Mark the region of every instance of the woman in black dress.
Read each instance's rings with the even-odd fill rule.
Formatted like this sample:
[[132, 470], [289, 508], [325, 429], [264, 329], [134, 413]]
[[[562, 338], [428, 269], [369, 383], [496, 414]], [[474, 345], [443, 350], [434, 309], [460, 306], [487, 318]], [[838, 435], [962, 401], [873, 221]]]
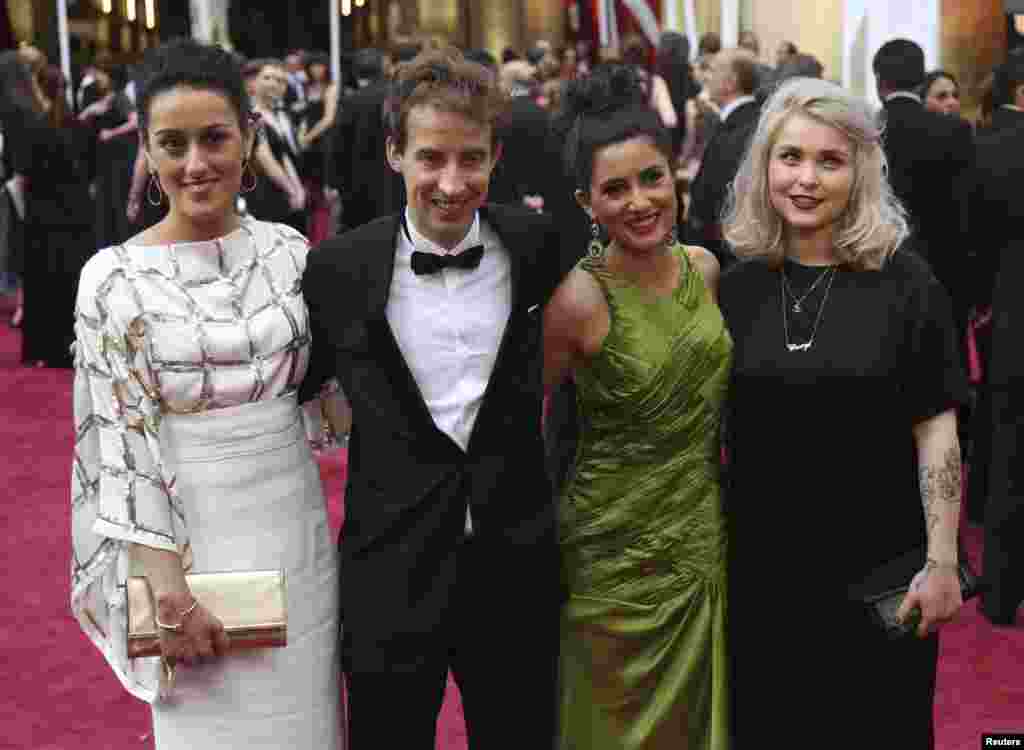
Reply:
[[333, 134], [339, 106], [339, 91], [337, 83], [332, 80], [328, 57], [321, 53], [314, 53], [307, 58], [306, 69], [308, 80], [306, 87], [307, 106], [303, 111], [299, 139], [303, 154], [301, 171], [310, 199], [309, 211], [310, 217], [308, 237], [314, 246], [326, 239], [329, 233], [329, 208], [327, 190], [327, 168], [333, 149]]
[[104, 95], [79, 115], [79, 121], [88, 126], [95, 141], [93, 152], [93, 180], [95, 199], [95, 222], [96, 240], [99, 247], [120, 244], [138, 232], [139, 228], [128, 216], [127, 206], [129, 201], [134, 166], [139, 147], [137, 117], [133, 103], [125, 91], [125, 70], [119, 67], [108, 76], [101, 74], [100, 85]]
[[700, 86], [696, 81], [689, 61], [690, 49], [688, 38], [682, 34], [670, 31], [661, 33], [657, 53], [657, 72], [666, 82], [672, 103], [678, 117], [677, 126], [672, 129], [673, 141], [673, 149], [677, 159], [683, 154], [686, 141], [688, 136], [692, 137], [698, 113], [694, 99], [700, 92]]
[[[961, 467], [955, 414], [967, 391], [947, 295], [918, 255], [908, 248], [906, 219], [885, 178], [881, 135], [867, 103], [831, 83], [802, 77], [783, 84], [766, 105], [749, 151], [735, 181], [724, 234], [743, 261], [724, 276], [719, 300], [736, 346], [727, 431], [729, 458], [727, 504], [732, 530], [730, 629], [734, 657], [735, 725], [740, 747], [777, 738], [798, 746], [834, 741], [848, 747], [932, 748], [932, 709], [938, 649], [936, 629], [955, 616], [962, 602], [956, 570]], [[922, 619], [913, 634], [890, 641], [859, 598], [910, 583], [899, 614], [904, 618], [919, 607]]]
[[69, 349], [74, 339], [73, 322], [76, 281], [81, 267], [94, 250], [93, 231], [93, 210], [80, 152], [73, 139], [74, 133], [64, 106], [64, 91], [60, 87], [50, 99], [50, 112], [45, 115], [32, 91], [32, 77], [14, 51], [0, 54], [0, 114], [12, 171], [23, 178], [25, 202], [23, 230], [17, 261], [12, 264], [21, 275], [24, 294], [24, 319], [22, 325], [22, 362], [29, 365], [71, 368], [73, 363]]
[[283, 97], [287, 83], [287, 75], [282, 62], [268, 58], [249, 62], [243, 70], [247, 88], [252, 99], [253, 111], [262, 119], [258, 140], [252, 154], [252, 171], [243, 183], [244, 197], [248, 213], [259, 220], [288, 224], [301, 233], [306, 233], [305, 218], [301, 211], [306, 202], [306, 193], [293, 160], [298, 155], [291, 150], [281, 124], [277, 122], [276, 105]]

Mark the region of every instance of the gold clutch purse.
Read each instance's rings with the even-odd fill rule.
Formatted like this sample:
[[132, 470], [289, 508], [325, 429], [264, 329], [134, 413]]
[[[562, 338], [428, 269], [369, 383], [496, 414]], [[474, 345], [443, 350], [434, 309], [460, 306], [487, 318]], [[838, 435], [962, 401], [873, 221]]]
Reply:
[[[222, 622], [229, 637], [232, 649], [245, 649], [286, 646], [287, 640], [287, 618], [284, 571], [278, 570], [186, 574], [186, 580], [194, 597]], [[127, 579], [128, 627], [127, 649], [129, 658], [160, 656], [159, 630], [156, 624], [154, 599], [147, 578], [133, 575]]]

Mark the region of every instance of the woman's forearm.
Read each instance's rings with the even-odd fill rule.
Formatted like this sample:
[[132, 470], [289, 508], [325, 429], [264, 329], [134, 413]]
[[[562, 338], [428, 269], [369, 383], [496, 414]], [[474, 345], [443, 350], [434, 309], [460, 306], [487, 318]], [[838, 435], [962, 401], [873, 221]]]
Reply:
[[283, 168], [291, 183], [293, 190], [303, 190], [304, 188], [302, 181], [290, 157], [286, 153], [283, 158]]
[[137, 113], [133, 112], [125, 123], [115, 128], [107, 130], [106, 132], [109, 139], [136, 132], [138, 128], [138, 124]]
[[955, 410], [949, 410], [914, 427], [914, 435], [916, 440], [919, 468], [919, 481], [928, 541], [928, 558], [940, 565], [957, 564], [957, 544], [962, 486], [962, 472], [960, 448], [957, 433]]

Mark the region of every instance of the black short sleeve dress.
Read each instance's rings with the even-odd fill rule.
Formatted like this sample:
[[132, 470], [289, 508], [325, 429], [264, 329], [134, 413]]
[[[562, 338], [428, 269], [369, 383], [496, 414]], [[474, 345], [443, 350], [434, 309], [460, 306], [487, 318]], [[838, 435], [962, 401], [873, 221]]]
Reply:
[[[738, 736], [756, 742], [828, 732], [860, 747], [875, 746], [882, 735], [891, 747], [931, 748], [937, 638], [889, 642], [879, 633], [850, 592], [873, 571], [926, 541], [912, 432], [914, 424], [957, 406], [968, 397], [947, 295], [920, 256], [901, 248], [880, 271], [828, 270], [787, 261], [782, 269], [793, 293], [784, 291], [781, 271], [755, 259], [738, 264], [723, 276], [719, 301], [736, 347], [727, 421], [728, 470], [726, 505], [732, 535], [730, 633], [734, 657], [735, 727]], [[806, 294], [798, 313], [792, 306]]]

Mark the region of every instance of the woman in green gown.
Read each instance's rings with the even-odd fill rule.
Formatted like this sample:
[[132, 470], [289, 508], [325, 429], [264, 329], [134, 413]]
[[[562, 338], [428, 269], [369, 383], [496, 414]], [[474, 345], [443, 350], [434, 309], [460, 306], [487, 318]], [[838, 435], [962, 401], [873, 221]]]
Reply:
[[[729, 747], [726, 630], [726, 533], [719, 485], [721, 411], [730, 369], [732, 344], [716, 302], [719, 266], [709, 251], [675, 242], [677, 204], [671, 161], [671, 137], [646, 103], [630, 72], [613, 66], [569, 85], [556, 126], [565, 141], [565, 164], [577, 187], [576, 199], [592, 220], [595, 239], [588, 254], [559, 286], [544, 315], [545, 383], [551, 389], [567, 378], [575, 380], [580, 439], [560, 500], [561, 532], [569, 597], [564, 614], [561, 672], [561, 749], [566, 750], [640, 750], [721, 749]], [[610, 240], [604, 245], [596, 239], [602, 227]]]

